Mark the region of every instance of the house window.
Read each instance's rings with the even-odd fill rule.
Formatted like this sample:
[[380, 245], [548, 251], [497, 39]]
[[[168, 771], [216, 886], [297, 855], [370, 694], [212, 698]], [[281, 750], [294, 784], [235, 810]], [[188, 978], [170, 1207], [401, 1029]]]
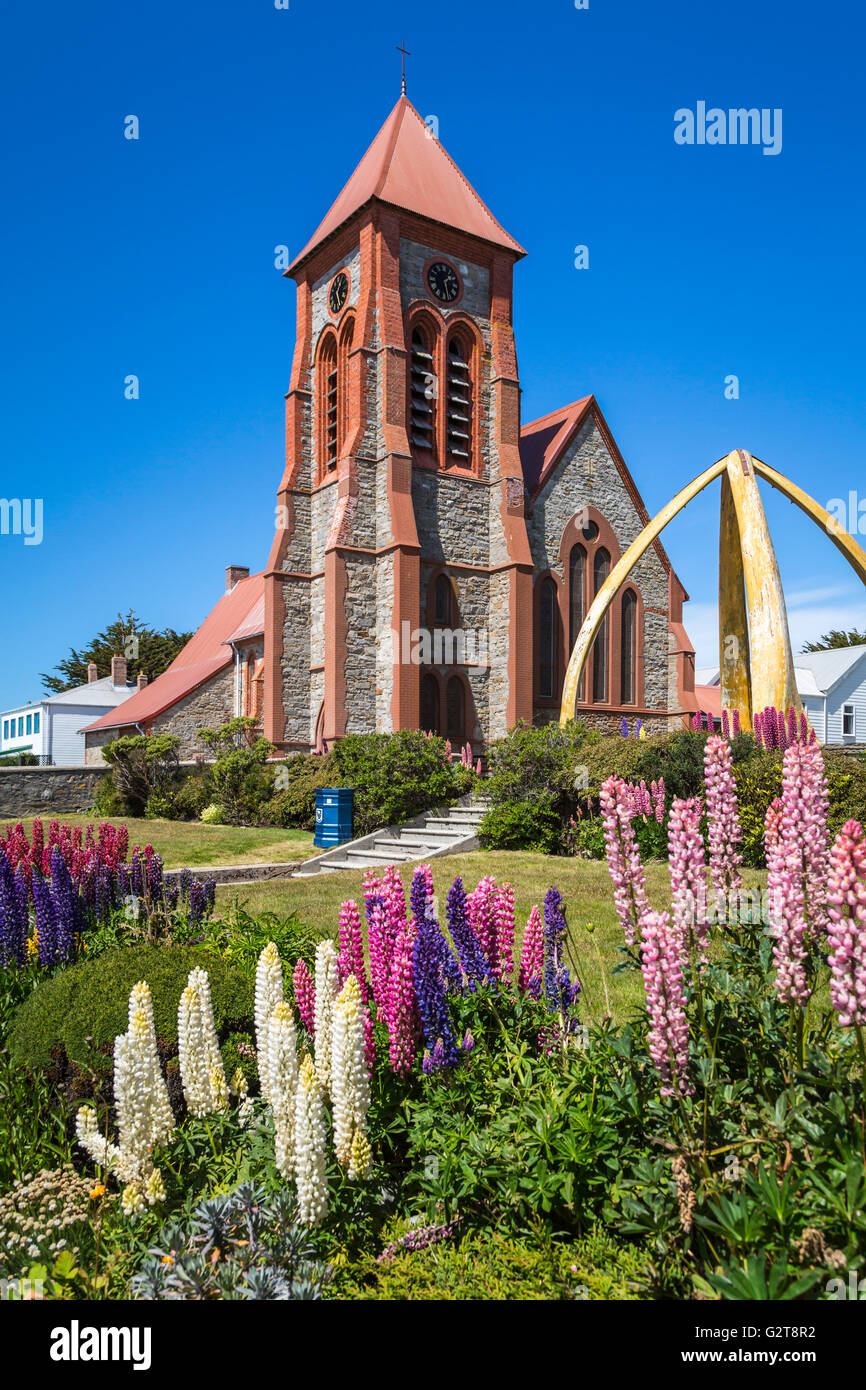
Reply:
[[539, 626], [540, 648], [539, 673], [539, 693], [542, 699], [554, 698], [556, 677], [556, 636], [557, 596], [555, 582], [548, 577], [542, 581], [539, 600]]
[[38, 712], [33, 715], [33, 730], [34, 734], [38, 734], [40, 731], [40, 715]]
[[3, 738], [8, 740], [9, 734], [9, 721], [5, 719], [3, 726]]
[[32, 730], [32, 715], [26, 715], [26, 734], [31, 736]]
[[19, 737], [23, 736], [24, 732], [24, 720], [23, 716], [18, 718], [18, 735]]
[[623, 593], [621, 609], [621, 703], [632, 704], [636, 702], [635, 686], [636, 660], [637, 598], [633, 590], [628, 589]]
[[463, 743], [465, 736], [465, 695], [463, 683], [458, 677], [453, 677], [447, 682], [446, 693], [446, 704], [447, 736], [453, 745]]
[[453, 336], [448, 344], [447, 365], [446, 451], [448, 462], [468, 468], [471, 464], [472, 392], [470, 352], [458, 336]]
[[[609, 636], [609, 611], [601, 623], [593, 650], [593, 702], [604, 703], [608, 702], [609, 666], [608, 656]], [[610, 572], [610, 555], [606, 549], [600, 548], [595, 553], [593, 565], [593, 592], [596, 597]]]
[[856, 728], [855, 713], [855, 706], [852, 704], [844, 704], [842, 708], [842, 729], [843, 737], [855, 737]]
[[439, 687], [437, 680], [430, 674], [423, 676], [421, 683], [420, 704], [421, 732], [432, 732], [438, 735], [440, 726]]
[[414, 327], [411, 338], [410, 367], [410, 443], [417, 448], [433, 454], [436, 424], [436, 405], [438, 392], [433, 351], [433, 337], [425, 328]]

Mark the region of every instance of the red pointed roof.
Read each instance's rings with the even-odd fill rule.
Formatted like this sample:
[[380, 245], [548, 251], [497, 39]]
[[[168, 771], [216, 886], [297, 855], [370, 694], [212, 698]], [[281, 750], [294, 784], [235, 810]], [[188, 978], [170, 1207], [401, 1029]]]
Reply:
[[232, 662], [234, 658], [229, 643], [233, 638], [246, 633], [250, 622], [260, 631], [257, 621], [259, 606], [263, 605], [264, 577], [263, 572], [238, 581], [231, 590], [223, 594], [210, 613], [168, 668], [158, 677], [119, 706], [83, 728], [81, 732], [145, 723], [175, 704]]
[[503, 247], [522, 257], [526, 252], [503, 228], [469, 183], [414, 107], [404, 95], [399, 100], [312, 238], [295, 259], [288, 273], [293, 273], [312, 251], [372, 199], [396, 206]]

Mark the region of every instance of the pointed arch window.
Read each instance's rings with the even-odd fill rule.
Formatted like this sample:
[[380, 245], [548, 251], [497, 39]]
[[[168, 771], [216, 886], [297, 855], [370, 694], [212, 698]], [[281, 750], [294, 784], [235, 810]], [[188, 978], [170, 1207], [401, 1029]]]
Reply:
[[472, 374], [472, 348], [461, 333], [455, 333], [448, 341], [446, 357], [446, 455], [449, 463], [464, 467], [470, 467], [472, 462], [473, 387]]
[[[609, 612], [601, 623], [593, 648], [593, 701], [597, 703], [608, 703], [609, 675]], [[595, 553], [593, 561], [593, 595], [597, 595], [610, 572], [610, 553], [604, 548], [599, 548]]]
[[440, 730], [440, 702], [439, 685], [434, 675], [427, 674], [422, 677], [420, 697], [420, 719], [422, 732], [432, 732], [437, 735]]
[[555, 694], [556, 666], [557, 595], [555, 582], [549, 576], [542, 580], [539, 597], [539, 693], [542, 699], [553, 699]]
[[621, 644], [621, 704], [636, 704], [636, 664], [637, 614], [637, 598], [633, 590], [627, 588], [622, 595], [620, 636]]
[[337, 360], [337, 342], [333, 333], [327, 333], [322, 341], [319, 352], [317, 394], [319, 413], [319, 442], [321, 471], [325, 473], [336, 468], [338, 455], [339, 429], [338, 377]]
[[[586, 615], [587, 554], [586, 549], [582, 544], [576, 544], [571, 549], [569, 561], [569, 655], [573, 649]], [[585, 679], [582, 673], [578, 691], [578, 699], [582, 701], [585, 697]]]
[[465, 736], [465, 692], [463, 684], [459, 677], [454, 676], [449, 679], [446, 688], [446, 720], [447, 736], [452, 744], [463, 743]]
[[410, 442], [416, 448], [433, 453], [436, 433], [436, 408], [438, 392], [434, 351], [435, 342], [432, 332], [424, 325], [417, 325], [412, 329], [410, 352]]
[[452, 626], [453, 608], [453, 591], [451, 581], [447, 574], [441, 573], [436, 580], [434, 594], [434, 624], [448, 628]]
[[340, 334], [337, 367], [337, 405], [338, 409], [337, 430], [337, 451], [338, 457], [348, 436], [349, 390], [349, 361], [354, 335], [354, 317], [348, 316], [343, 324]]

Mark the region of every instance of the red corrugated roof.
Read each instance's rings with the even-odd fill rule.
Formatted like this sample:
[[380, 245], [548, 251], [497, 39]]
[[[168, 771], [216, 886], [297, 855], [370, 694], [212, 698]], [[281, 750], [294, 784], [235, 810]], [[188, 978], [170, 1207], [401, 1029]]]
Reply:
[[233, 653], [227, 644], [234, 634], [245, 627], [264, 600], [264, 572], [239, 581], [232, 590], [224, 594], [190, 640], [163, 674], [120, 706], [84, 728], [83, 732], [145, 723], [172, 706], [233, 661]]
[[704, 713], [711, 714], [717, 719], [722, 719], [721, 686], [695, 685], [696, 706], [698, 710]]
[[506, 248], [521, 257], [525, 251], [502, 227], [406, 97], [401, 97], [313, 236], [288, 269], [291, 274], [311, 252], [373, 198], [404, 209]]

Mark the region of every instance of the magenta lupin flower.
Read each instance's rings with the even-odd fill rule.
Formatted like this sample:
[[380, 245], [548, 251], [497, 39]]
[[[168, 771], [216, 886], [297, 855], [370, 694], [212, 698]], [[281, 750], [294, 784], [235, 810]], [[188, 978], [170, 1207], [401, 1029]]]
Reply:
[[710, 875], [716, 894], [720, 915], [725, 909], [731, 895], [739, 892], [742, 882], [740, 868], [742, 861], [740, 850], [742, 839], [730, 745], [723, 737], [715, 735], [708, 739], [704, 750], [705, 796], [707, 814]]
[[633, 945], [642, 917], [649, 909], [644, 872], [632, 824], [633, 800], [624, 783], [615, 776], [611, 776], [601, 785], [600, 804], [603, 821], [608, 867], [613, 884], [616, 911], [628, 945]]
[[678, 936], [668, 913], [648, 911], [642, 921], [641, 963], [649, 1022], [648, 1049], [653, 1063], [661, 1079], [660, 1093], [663, 1098], [692, 1095], [694, 1090], [688, 1078], [688, 1053], [689, 1031], [685, 1008], [685, 995]]
[[295, 1002], [302, 1022], [310, 1035], [314, 1036], [315, 986], [311, 973], [305, 961], [299, 957], [294, 968], [293, 979]]
[[798, 742], [798, 728], [797, 715], [793, 705], [788, 709], [787, 724], [787, 734], [789, 746]]
[[732, 728], [733, 736], [738, 737], [741, 731], [740, 717], [740, 713], [738, 709], [733, 710]]
[[760, 713], [755, 713], [753, 720], [753, 733], [757, 747], [764, 747], [763, 719]]
[[382, 894], [384, 899], [389, 936], [392, 946], [396, 941], [399, 930], [405, 930], [407, 922], [405, 892], [399, 871], [395, 865], [387, 865], [382, 880]]
[[723, 709], [721, 718], [722, 722], [722, 734], [727, 740], [730, 736], [730, 723], [727, 709]]
[[827, 901], [829, 918], [828, 929], [831, 1000], [842, 1027], [862, 1027], [866, 1022], [866, 845], [863, 828], [858, 821], [849, 820], [836, 837], [830, 855]]
[[390, 936], [384, 902], [380, 896], [373, 896], [366, 900], [371, 989], [380, 1019], [387, 1023], [388, 991], [388, 983], [390, 972], [391, 948]]
[[539, 905], [533, 905], [523, 937], [518, 977], [518, 987], [521, 992], [531, 994], [536, 998], [540, 996], [543, 971], [543, 927]]
[[708, 956], [709, 940], [706, 907], [706, 871], [703, 836], [701, 830], [702, 803], [699, 797], [685, 799], [673, 798], [668, 825], [669, 870], [672, 890], [672, 926], [679, 940], [682, 964], [685, 969], [689, 960], [693, 942], [701, 958]]
[[496, 891], [495, 879], [488, 875], [481, 879], [473, 893], [467, 895], [466, 902], [468, 920], [475, 936], [491, 967], [494, 974], [496, 973], [496, 936], [494, 914], [494, 903]]
[[354, 900], [346, 900], [341, 906], [339, 918], [338, 935], [339, 950], [337, 960], [341, 988], [350, 975], [355, 975], [361, 994], [362, 1002], [366, 1003], [368, 998], [368, 985], [364, 955], [362, 931], [358, 907]]
[[504, 983], [510, 983], [514, 967], [513, 956], [515, 932], [515, 916], [514, 893], [512, 886], [504, 882], [497, 890], [494, 900], [494, 912], [496, 953], [495, 977]]

